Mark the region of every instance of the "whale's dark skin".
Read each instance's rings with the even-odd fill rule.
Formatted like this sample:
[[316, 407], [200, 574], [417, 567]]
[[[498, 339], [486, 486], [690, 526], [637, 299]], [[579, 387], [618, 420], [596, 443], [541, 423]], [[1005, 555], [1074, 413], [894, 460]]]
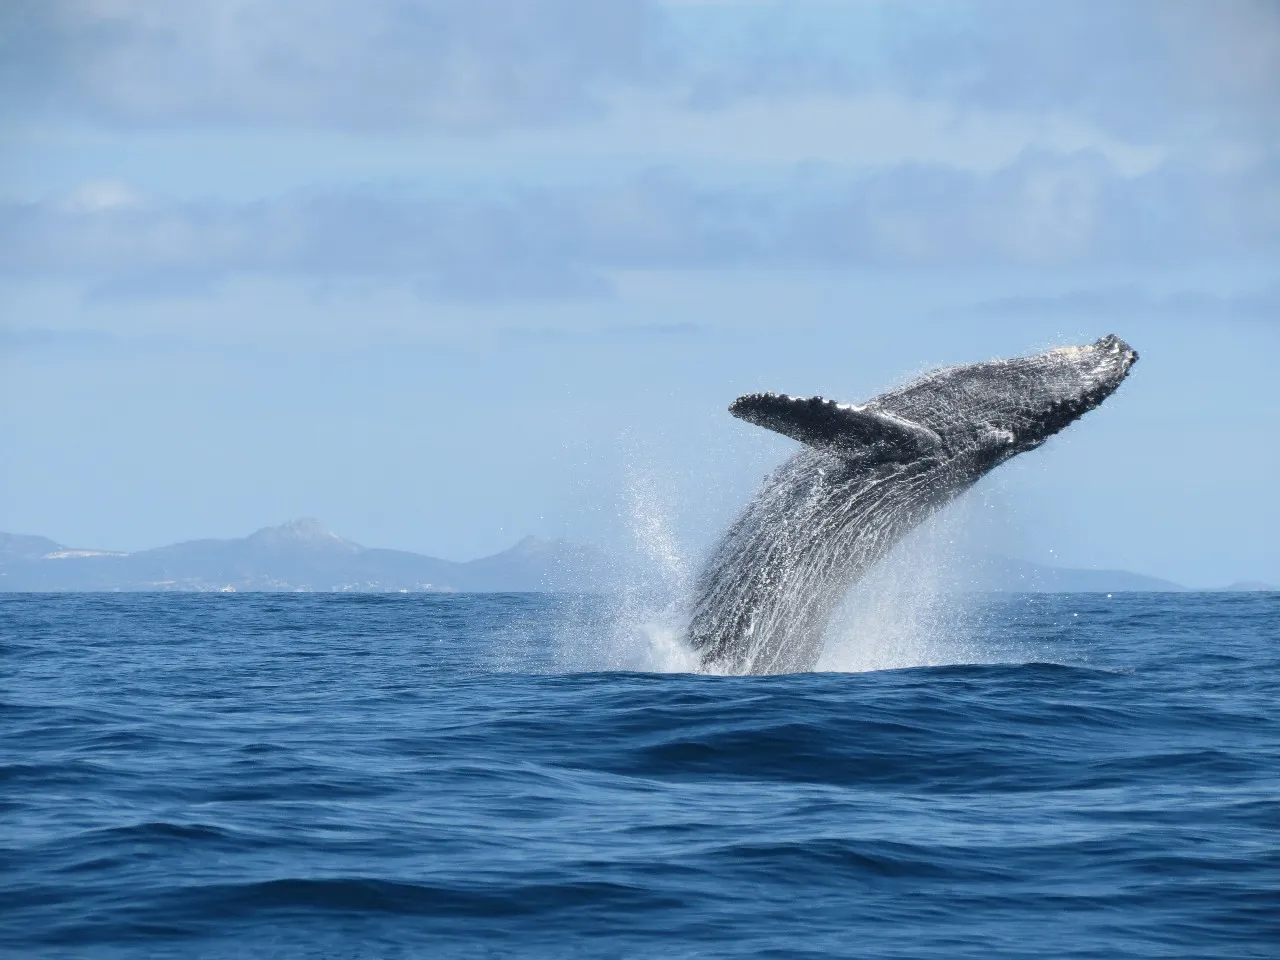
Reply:
[[687, 637], [705, 673], [764, 674], [813, 670], [822, 651], [825, 628], [848, 588], [908, 531], [998, 465], [1041, 444], [1111, 395], [1127, 375], [1138, 354], [1118, 337], [1107, 336], [1088, 346], [1059, 348], [1038, 355], [939, 369], [858, 406], [771, 394], [752, 394], [737, 399], [729, 409], [735, 416], [795, 438], [807, 445], [777, 470], [716, 546], [698, 581]]

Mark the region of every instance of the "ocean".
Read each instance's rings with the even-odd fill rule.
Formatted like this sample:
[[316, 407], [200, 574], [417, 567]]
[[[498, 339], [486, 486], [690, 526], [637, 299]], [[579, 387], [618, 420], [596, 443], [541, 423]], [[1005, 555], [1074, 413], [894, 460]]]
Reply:
[[[847, 618], [828, 672], [772, 677], [708, 677], [679, 672], [673, 637], [618, 627], [630, 614], [611, 599], [541, 595], [98, 595], [0, 595], [0, 955], [16, 958], [905, 957], [1280, 957], [1280, 594], [1086, 594], [973, 597], [948, 616], [878, 634], [874, 622]], [[617, 651], [628, 641], [655, 647], [630, 661]]]

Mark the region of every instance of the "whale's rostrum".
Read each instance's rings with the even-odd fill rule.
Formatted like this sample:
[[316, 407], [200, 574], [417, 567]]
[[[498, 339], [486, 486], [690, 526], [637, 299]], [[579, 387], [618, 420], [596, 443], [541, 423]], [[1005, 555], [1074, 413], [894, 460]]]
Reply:
[[813, 669], [822, 651], [825, 628], [848, 588], [908, 531], [1004, 461], [1040, 445], [1114, 392], [1138, 357], [1135, 350], [1111, 334], [1090, 345], [1059, 348], [1032, 356], [938, 369], [859, 405], [767, 393], [740, 396], [729, 408], [733, 415], [806, 444], [774, 473], [713, 550], [696, 584], [687, 638], [706, 672], [745, 674], [783, 673]]

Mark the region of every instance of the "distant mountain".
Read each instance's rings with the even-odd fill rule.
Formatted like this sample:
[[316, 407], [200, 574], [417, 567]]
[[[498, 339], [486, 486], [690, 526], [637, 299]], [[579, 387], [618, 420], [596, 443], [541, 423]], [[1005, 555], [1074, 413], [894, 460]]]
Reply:
[[1224, 587], [1217, 588], [1219, 592], [1280, 592], [1280, 587], [1259, 581], [1244, 580], [1234, 582]]
[[43, 537], [0, 533], [0, 563], [16, 560], [38, 559], [65, 549], [54, 541]]
[[948, 585], [957, 590], [1021, 593], [1138, 592], [1170, 592], [1187, 590], [1184, 586], [1161, 578], [1119, 570], [1093, 570], [1050, 567], [1002, 557], [988, 557], [976, 560], [954, 576], [954, 582]]
[[[368, 548], [340, 537], [315, 519], [299, 519], [237, 539], [190, 541], [133, 553], [72, 548], [43, 537], [0, 533], [0, 591], [160, 591], [485, 592], [598, 591], [617, 586], [616, 565], [604, 551], [563, 541], [527, 537], [504, 552], [467, 562], [455, 562], [405, 551]], [[1006, 558], [988, 557], [954, 566], [940, 585], [947, 590], [1024, 593], [1049, 592], [1167, 592], [1187, 589], [1171, 581], [1126, 571], [1055, 568]], [[1238, 591], [1275, 589], [1263, 583], [1241, 582], [1221, 589]]]
[[302, 519], [260, 530], [243, 539], [190, 541], [133, 553], [73, 549], [41, 537], [0, 534], [0, 591], [199, 591], [514, 592], [600, 589], [607, 566], [600, 551], [564, 542], [526, 538], [505, 552], [468, 562], [454, 562], [405, 551], [367, 548], [334, 534], [315, 519]]

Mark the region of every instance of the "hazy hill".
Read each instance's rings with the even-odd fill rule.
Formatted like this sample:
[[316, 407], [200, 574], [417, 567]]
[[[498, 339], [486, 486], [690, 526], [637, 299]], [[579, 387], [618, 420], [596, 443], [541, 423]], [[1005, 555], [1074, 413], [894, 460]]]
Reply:
[[[596, 591], [617, 585], [610, 556], [595, 548], [527, 537], [504, 552], [467, 562], [455, 562], [405, 551], [368, 548], [338, 536], [314, 519], [299, 519], [237, 539], [189, 541], [133, 553], [72, 548], [43, 537], [0, 533], [0, 591], [260, 591], [457, 592]], [[990, 556], [955, 567], [946, 579], [946, 588], [963, 591], [1030, 592], [1161, 592], [1187, 589], [1167, 580], [1124, 571], [1057, 568]], [[1224, 590], [1274, 589], [1260, 583], [1237, 583]]]
[[35, 560], [66, 549], [56, 542], [44, 537], [0, 533], [0, 563], [16, 560]]
[[454, 562], [405, 551], [369, 548], [344, 539], [310, 518], [262, 529], [244, 538], [224, 540], [195, 540], [128, 554], [68, 548], [45, 538], [0, 534], [0, 591], [91, 591], [95, 590], [260, 591], [527, 591], [599, 588], [603, 562], [599, 551], [563, 542], [526, 538], [505, 552], [468, 562]]
[[1059, 592], [1165, 592], [1186, 590], [1184, 586], [1161, 578], [1119, 570], [1094, 570], [1050, 567], [1002, 557], [987, 557], [975, 561], [956, 577], [955, 588], [964, 590], [1024, 593]]

